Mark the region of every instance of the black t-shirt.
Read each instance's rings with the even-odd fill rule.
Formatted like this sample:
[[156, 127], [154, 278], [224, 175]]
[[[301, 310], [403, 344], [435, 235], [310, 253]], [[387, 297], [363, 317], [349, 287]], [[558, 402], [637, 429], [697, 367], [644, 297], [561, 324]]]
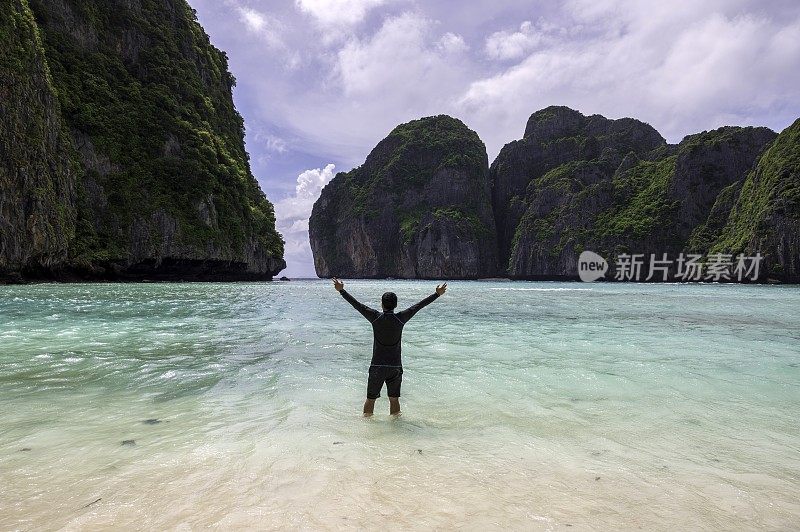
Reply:
[[436, 292], [421, 301], [405, 310], [396, 313], [392, 311], [379, 311], [371, 308], [359, 302], [343, 288], [339, 293], [372, 324], [374, 333], [372, 366], [383, 366], [402, 367], [401, 352], [401, 339], [403, 327], [418, 311], [432, 302], [439, 296]]

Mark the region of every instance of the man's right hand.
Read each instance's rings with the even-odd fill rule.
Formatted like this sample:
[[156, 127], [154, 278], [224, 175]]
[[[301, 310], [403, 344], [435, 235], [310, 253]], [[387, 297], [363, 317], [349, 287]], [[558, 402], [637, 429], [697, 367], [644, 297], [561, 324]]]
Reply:
[[447, 284], [446, 282], [440, 285], [437, 285], [436, 289], [436, 293], [440, 296], [444, 294], [447, 288]]
[[342, 281], [337, 278], [333, 278], [332, 281], [333, 279], [334, 288], [339, 292], [343, 289], [344, 285]]

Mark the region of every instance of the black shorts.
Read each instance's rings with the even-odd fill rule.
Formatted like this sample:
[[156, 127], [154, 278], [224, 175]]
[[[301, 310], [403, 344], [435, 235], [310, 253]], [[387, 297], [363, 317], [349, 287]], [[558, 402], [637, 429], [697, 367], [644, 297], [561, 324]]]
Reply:
[[380, 393], [385, 381], [387, 388], [387, 393], [389, 397], [400, 397], [400, 391], [403, 371], [402, 367], [380, 366], [370, 366], [367, 390], [367, 399], [376, 399], [380, 397]]

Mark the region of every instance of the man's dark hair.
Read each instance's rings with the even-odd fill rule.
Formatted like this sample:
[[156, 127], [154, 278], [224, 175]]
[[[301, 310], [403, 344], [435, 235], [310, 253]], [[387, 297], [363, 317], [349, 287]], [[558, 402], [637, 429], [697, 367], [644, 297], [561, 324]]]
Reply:
[[382, 296], [382, 307], [386, 310], [394, 310], [397, 305], [397, 297], [395, 293], [391, 292], [385, 292]]

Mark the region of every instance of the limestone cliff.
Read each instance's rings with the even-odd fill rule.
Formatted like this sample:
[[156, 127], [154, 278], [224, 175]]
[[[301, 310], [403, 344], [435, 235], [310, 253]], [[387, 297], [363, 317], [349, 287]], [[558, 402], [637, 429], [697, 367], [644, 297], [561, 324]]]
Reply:
[[417, 120], [398, 126], [371, 151], [363, 165], [349, 172], [338, 174], [323, 190], [313, 209], [309, 224], [309, 234], [317, 273], [320, 277], [475, 278], [495, 275], [497, 266], [494, 225], [489, 194], [488, 164], [485, 146], [475, 133], [458, 120], [441, 115]]
[[0, 124], [0, 278], [18, 279], [23, 269], [39, 272], [63, 266], [67, 260], [69, 244], [74, 235], [75, 217], [75, 184], [77, 171], [70, 158], [69, 142], [53, 87], [38, 28], [27, 3], [13, 1], [0, 3]]
[[577, 258], [582, 250], [592, 250], [611, 260], [620, 253], [666, 254], [674, 259], [682, 251], [707, 253], [717, 219], [725, 219], [732, 205], [723, 200], [732, 196], [759, 156], [776, 134], [765, 128], [726, 127], [686, 137], [678, 146], [661, 145], [648, 152], [631, 152], [620, 162], [620, 151], [600, 153], [596, 158], [582, 158], [556, 167], [540, 177], [534, 175], [520, 202], [523, 212], [520, 223], [516, 226], [509, 259], [508, 275], [513, 278], [574, 278], [577, 274]]
[[[186, 0], [13, 0], [3, 9], [23, 13], [36, 50], [28, 53], [24, 46], [11, 47], [0, 76], [15, 76], [23, 83], [13, 88], [11, 114], [34, 103], [27, 128], [45, 133], [38, 147], [25, 151], [23, 132], [11, 119], [0, 124], [5, 162], [12, 175], [36, 175], [36, 180], [53, 184], [46, 200], [18, 178], [0, 182], [4, 199], [12, 193], [24, 201], [26, 212], [3, 219], [26, 218], [24, 231], [19, 222], [2, 235], [0, 262], [10, 274], [27, 277], [197, 279], [268, 279], [285, 267], [282, 238], [275, 230], [274, 211], [251, 173], [243, 139], [243, 123], [232, 102], [233, 78], [228, 71], [226, 55], [212, 46]], [[50, 251], [42, 252], [25, 242], [38, 242]], [[18, 38], [4, 30], [4, 42]], [[50, 233], [36, 228], [49, 223]], [[26, 252], [13, 251], [14, 245]]]
[[731, 213], [713, 246], [714, 252], [755, 254], [760, 251], [764, 256], [764, 272], [767, 277], [793, 283], [800, 283], [800, 118], [781, 133], [762, 155], [756, 167], [746, 178]]
[[[544, 219], [555, 216], [561, 206], [571, 203], [580, 189], [608, 179], [620, 165], [631, 165], [657, 148], [666, 149], [666, 142], [657, 131], [647, 124], [631, 119], [610, 120], [599, 115], [586, 116], [566, 107], [549, 107], [532, 114], [527, 123], [523, 138], [505, 145], [491, 167], [492, 201], [498, 232], [498, 244], [500, 265], [504, 273], [508, 267], [512, 276], [521, 276], [527, 266], [522, 265], [511, 267], [510, 260], [520, 235], [534, 232], [533, 224], [544, 229]], [[521, 220], [527, 212], [527, 222], [523, 231], [519, 230]], [[554, 274], [549, 271], [541, 271], [542, 275]], [[538, 266], [530, 265], [539, 273]], [[562, 271], [559, 266], [553, 271]]]
[[611, 120], [598, 115], [587, 116], [566, 107], [548, 107], [531, 115], [522, 139], [507, 144], [492, 164], [486, 182], [483, 147], [476, 135], [456, 120], [445, 117], [428, 118], [399, 126], [371, 152], [363, 166], [338, 176], [325, 188], [313, 211], [310, 223], [311, 242], [318, 276], [467, 278], [501, 276], [517, 279], [577, 279], [577, 258], [584, 249], [597, 252], [613, 264], [621, 253], [643, 254], [645, 274], [650, 254], [674, 260], [682, 253], [764, 254], [760, 278], [798, 282], [800, 269], [800, 184], [800, 120], [778, 136], [767, 128], [729, 126], [688, 136], [676, 145], [669, 145], [652, 126], [630, 118]]

